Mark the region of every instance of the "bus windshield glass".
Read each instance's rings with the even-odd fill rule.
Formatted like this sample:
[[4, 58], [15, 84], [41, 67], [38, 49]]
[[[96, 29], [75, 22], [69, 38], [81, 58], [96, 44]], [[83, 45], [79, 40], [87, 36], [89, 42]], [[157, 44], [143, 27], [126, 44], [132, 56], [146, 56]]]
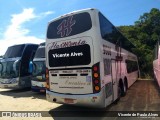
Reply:
[[11, 61], [9, 62], [3, 62], [1, 63], [1, 67], [2, 67], [0, 76], [3, 78], [13, 78], [18, 77], [19, 72], [19, 68], [18, 70], [19, 66], [19, 61], [17, 65], [16, 63], [16, 70], [14, 70], [13, 65], [15, 61]]
[[4, 56], [4, 58], [8, 58], [21, 57], [24, 49], [25, 45], [14, 45], [16, 46], [12, 46], [8, 48]]
[[84, 13], [74, 14], [75, 15], [65, 17], [56, 21], [51, 22], [48, 27], [47, 34], [47, 38], [50, 39], [61, 38], [71, 36], [78, 34], [79, 34], [88, 30], [91, 29], [92, 25], [91, 20], [89, 13], [85, 12]]
[[45, 66], [45, 61], [33, 61], [33, 73], [32, 71], [33, 76], [35, 76], [45, 74], [46, 66], [45, 68], [46, 64]]
[[45, 47], [42, 47], [38, 48], [38, 49], [35, 54], [35, 57], [33, 58], [45, 58]]

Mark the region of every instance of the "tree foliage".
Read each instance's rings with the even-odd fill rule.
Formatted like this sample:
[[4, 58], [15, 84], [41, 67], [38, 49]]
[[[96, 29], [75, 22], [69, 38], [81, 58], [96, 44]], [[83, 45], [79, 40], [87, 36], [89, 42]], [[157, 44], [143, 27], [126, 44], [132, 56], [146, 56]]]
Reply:
[[141, 16], [140, 16], [139, 20], [136, 21], [134, 25], [128, 26], [121, 26], [117, 28], [136, 46], [136, 50], [135, 51], [138, 57], [139, 61], [139, 65], [141, 73], [141, 77], [152, 76], [153, 70], [152, 64], [153, 60], [153, 50], [158, 39], [160, 39], [160, 10], [156, 8], [152, 8], [150, 12], [149, 13], [145, 13]]

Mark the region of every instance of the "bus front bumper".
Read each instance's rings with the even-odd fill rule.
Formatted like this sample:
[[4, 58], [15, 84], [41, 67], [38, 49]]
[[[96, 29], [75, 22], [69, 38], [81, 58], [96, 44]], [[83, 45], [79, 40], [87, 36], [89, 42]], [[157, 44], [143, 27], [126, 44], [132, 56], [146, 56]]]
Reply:
[[44, 87], [35, 86], [31, 86], [32, 91], [35, 92], [40, 92], [45, 93], [46, 92], [46, 88]]
[[18, 78], [13, 78], [11, 79], [0, 79], [0, 88], [5, 88], [8, 89], [6, 88], [11, 89], [16, 89], [20, 88], [19, 85]]
[[63, 104], [67, 104], [81, 106], [91, 107], [98, 108], [104, 108], [105, 106], [105, 98], [104, 89], [102, 89], [101, 92], [93, 94], [81, 95], [74, 95], [60, 94], [50, 91], [46, 90], [46, 97], [49, 102], [51, 102]]
[[40, 81], [35, 81], [31, 80], [31, 88], [33, 92], [40, 92], [45, 93], [46, 91], [46, 90], [45, 86], [46, 82]]

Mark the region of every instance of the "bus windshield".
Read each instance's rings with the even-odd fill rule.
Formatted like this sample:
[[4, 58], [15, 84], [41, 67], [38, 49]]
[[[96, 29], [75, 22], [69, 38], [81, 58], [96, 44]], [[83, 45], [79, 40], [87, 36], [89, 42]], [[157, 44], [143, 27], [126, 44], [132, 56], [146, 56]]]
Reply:
[[21, 57], [24, 49], [25, 45], [16, 45], [14, 46], [8, 47], [8, 48], [4, 56], [4, 58], [8, 58]]
[[38, 48], [38, 49], [35, 54], [35, 57], [33, 58], [45, 58], [45, 47], [42, 47]]
[[33, 61], [33, 70], [32, 75], [35, 76], [45, 74], [46, 66], [45, 68], [46, 64], [45, 66], [45, 61]]
[[11, 61], [9, 62], [1, 62], [1, 69], [2, 67], [0, 76], [3, 78], [13, 78], [18, 77], [19, 69], [18, 70], [19, 66], [19, 61], [16, 65], [16, 69], [15, 67], [16, 70], [14, 70], [14, 66], [13, 68], [15, 61]]
[[61, 38], [71, 36], [78, 34], [79, 34], [88, 30], [91, 29], [92, 25], [91, 20], [89, 13], [85, 12], [84, 13], [74, 14], [75, 15], [65, 17], [56, 21], [51, 22], [48, 27], [47, 34], [47, 38], [50, 39]]

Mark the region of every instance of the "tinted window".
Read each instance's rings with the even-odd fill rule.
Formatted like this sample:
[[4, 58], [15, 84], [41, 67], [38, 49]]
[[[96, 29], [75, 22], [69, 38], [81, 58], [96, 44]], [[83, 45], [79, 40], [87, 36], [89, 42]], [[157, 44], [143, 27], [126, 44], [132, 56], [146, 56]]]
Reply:
[[108, 75], [111, 74], [111, 60], [109, 59], [104, 59], [104, 75]]
[[45, 62], [45, 61], [33, 61], [33, 73], [32, 71], [33, 76], [35, 76], [45, 74], [46, 67]]
[[130, 73], [138, 70], [138, 65], [136, 61], [126, 60], [127, 69], [127, 73]]
[[86, 44], [84, 45], [76, 46], [64, 48], [50, 50], [49, 53], [49, 66], [52, 67], [67, 66], [83, 65], [87, 65], [90, 64], [91, 60], [90, 51], [90, 46]]
[[2, 68], [0, 72], [0, 76], [3, 78], [9, 78], [18, 77], [19, 73], [19, 69], [18, 68], [17, 69], [18, 65], [16, 65], [16, 71], [14, 70], [13, 65], [15, 61], [11, 61], [13, 62], [2, 62], [0, 66], [2, 67], [0, 68]]
[[118, 38], [119, 36], [114, 26], [100, 13], [99, 14], [100, 27], [101, 33], [102, 38], [112, 43], [117, 44]]
[[4, 58], [8, 58], [21, 57], [24, 49], [25, 45], [15, 45], [17, 46], [12, 46], [8, 48], [4, 56]]
[[34, 59], [35, 58], [45, 58], [45, 47], [39, 47], [36, 52], [35, 55]]
[[91, 20], [89, 13], [85, 13], [87, 12], [83, 13], [77, 14], [70, 16], [66, 17], [53, 22], [49, 24], [47, 32], [47, 38], [51, 39], [56, 38], [60, 38], [74, 35], [84, 32], [88, 30], [92, 27]]
[[100, 25], [101, 35], [103, 39], [108, 41], [119, 46], [120, 46], [125, 49], [131, 52], [133, 52], [133, 51], [135, 47], [132, 43], [121, 34], [116, 28], [116, 27], [113, 26], [100, 12], [99, 15], [99, 19]]

